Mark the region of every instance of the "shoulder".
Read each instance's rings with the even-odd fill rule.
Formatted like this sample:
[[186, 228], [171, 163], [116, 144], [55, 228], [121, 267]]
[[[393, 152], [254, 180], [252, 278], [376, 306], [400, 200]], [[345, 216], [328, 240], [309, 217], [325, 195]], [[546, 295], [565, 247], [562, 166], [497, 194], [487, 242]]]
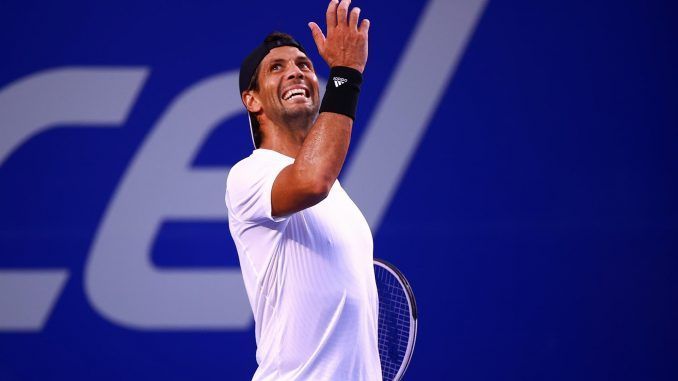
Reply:
[[263, 178], [277, 173], [286, 166], [293, 163], [292, 159], [273, 151], [263, 150], [259, 149], [252, 152], [252, 154], [236, 163], [229, 171], [227, 179], [227, 188], [234, 186], [250, 184], [258, 182]]
[[258, 160], [251, 155], [241, 160], [233, 166], [231, 168], [228, 173], [227, 180], [227, 190], [230, 185], [242, 182], [242, 181], [247, 179], [248, 175], [256, 171], [257, 167], [260, 165]]
[[272, 185], [282, 169], [295, 160], [273, 151], [263, 150], [255, 150], [250, 156], [240, 161], [230, 169], [226, 183], [225, 201], [229, 212], [229, 218], [234, 217], [243, 221], [256, 221], [266, 219], [271, 219], [271, 193]]
[[241, 160], [230, 169], [226, 183], [226, 195], [232, 199], [236, 199], [249, 198], [252, 194], [264, 191], [271, 186], [277, 176], [283, 168], [293, 163], [294, 159], [283, 155], [277, 152], [263, 149], [254, 150], [250, 156]]

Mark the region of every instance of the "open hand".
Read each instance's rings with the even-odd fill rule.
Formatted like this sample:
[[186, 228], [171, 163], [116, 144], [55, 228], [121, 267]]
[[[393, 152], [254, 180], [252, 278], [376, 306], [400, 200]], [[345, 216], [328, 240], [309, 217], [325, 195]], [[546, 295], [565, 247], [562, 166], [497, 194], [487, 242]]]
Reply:
[[320, 54], [330, 67], [343, 66], [350, 67], [363, 73], [368, 55], [368, 32], [370, 24], [369, 19], [363, 19], [358, 26], [360, 8], [354, 7], [349, 14], [348, 10], [351, 0], [331, 0], [328, 6], [326, 14], [327, 32], [327, 38], [319, 27], [314, 21], [309, 23], [313, 38]]

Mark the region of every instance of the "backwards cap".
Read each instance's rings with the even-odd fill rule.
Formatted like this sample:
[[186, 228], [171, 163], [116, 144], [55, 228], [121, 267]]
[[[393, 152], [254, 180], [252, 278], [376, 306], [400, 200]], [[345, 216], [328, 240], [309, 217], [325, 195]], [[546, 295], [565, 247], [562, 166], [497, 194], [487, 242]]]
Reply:
[[[258, 66], [268, 53], [273, 49], [278, 47], [287, 46], [295, 47], [305, 54], [306, 53], [301, 44], [288, 35], [274, 32], [268, 35], [263, 42], [252, 51], [243, 61], [240, 68], [239, 77], [239, 85], [240, 95], [249, 88]], [[259, 142], [255, 141], [254, 129], [258, 130], [259, 126], [255, 116], [249, 113], [250, 130], [255, 148], [258, 148]]]

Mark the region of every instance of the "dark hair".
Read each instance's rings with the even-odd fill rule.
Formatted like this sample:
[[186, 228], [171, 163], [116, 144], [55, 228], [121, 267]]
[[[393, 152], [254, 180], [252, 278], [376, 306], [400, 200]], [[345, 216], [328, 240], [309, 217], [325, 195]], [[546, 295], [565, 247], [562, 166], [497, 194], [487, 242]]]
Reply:
[[[264, 40], [264, 44], [268, 44], [273, 43], [280, 41], [285, 41], [294, 40], [292, 36], [288, 34], [281, 32], [274, 31], [267, 35]], [[251, 90], [258, 91], [259, 89], [258, 76], [260, 71], [261, 65], [258, 65], [251, 79], [247, 90]]]
[[[294, 41], [294, 39], [291, 35], [281, 32], [274, 31], [267, 35], [262, 43], [269, 46], [269, 44], [273, 45], [279, 42], [283, 42]], [[262, 140], [262, 136], [259, 123], [256, 114], [249, 113], [250, 120], [252, 125], [252, 134], [255, 146], [259, 147]], [[258, 64], [251, 78], [248, 86], [246, 90], [258, 91], [259, 87], [258, 76], [262, 65]]]

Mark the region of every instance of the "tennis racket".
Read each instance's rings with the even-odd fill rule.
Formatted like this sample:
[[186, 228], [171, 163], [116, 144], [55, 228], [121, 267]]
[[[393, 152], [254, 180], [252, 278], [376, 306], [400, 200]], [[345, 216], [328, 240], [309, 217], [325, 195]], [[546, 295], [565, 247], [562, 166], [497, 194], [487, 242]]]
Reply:
[[400, 381], [403, 377], [413, 353], [417, 330], [417, 308], [412, 290], [408, 282], [401, 272], [393, 265], [383, 260], [374, 258], [374, 269], [379, 301], [378, 330], [378, 343], [383, 381]]

